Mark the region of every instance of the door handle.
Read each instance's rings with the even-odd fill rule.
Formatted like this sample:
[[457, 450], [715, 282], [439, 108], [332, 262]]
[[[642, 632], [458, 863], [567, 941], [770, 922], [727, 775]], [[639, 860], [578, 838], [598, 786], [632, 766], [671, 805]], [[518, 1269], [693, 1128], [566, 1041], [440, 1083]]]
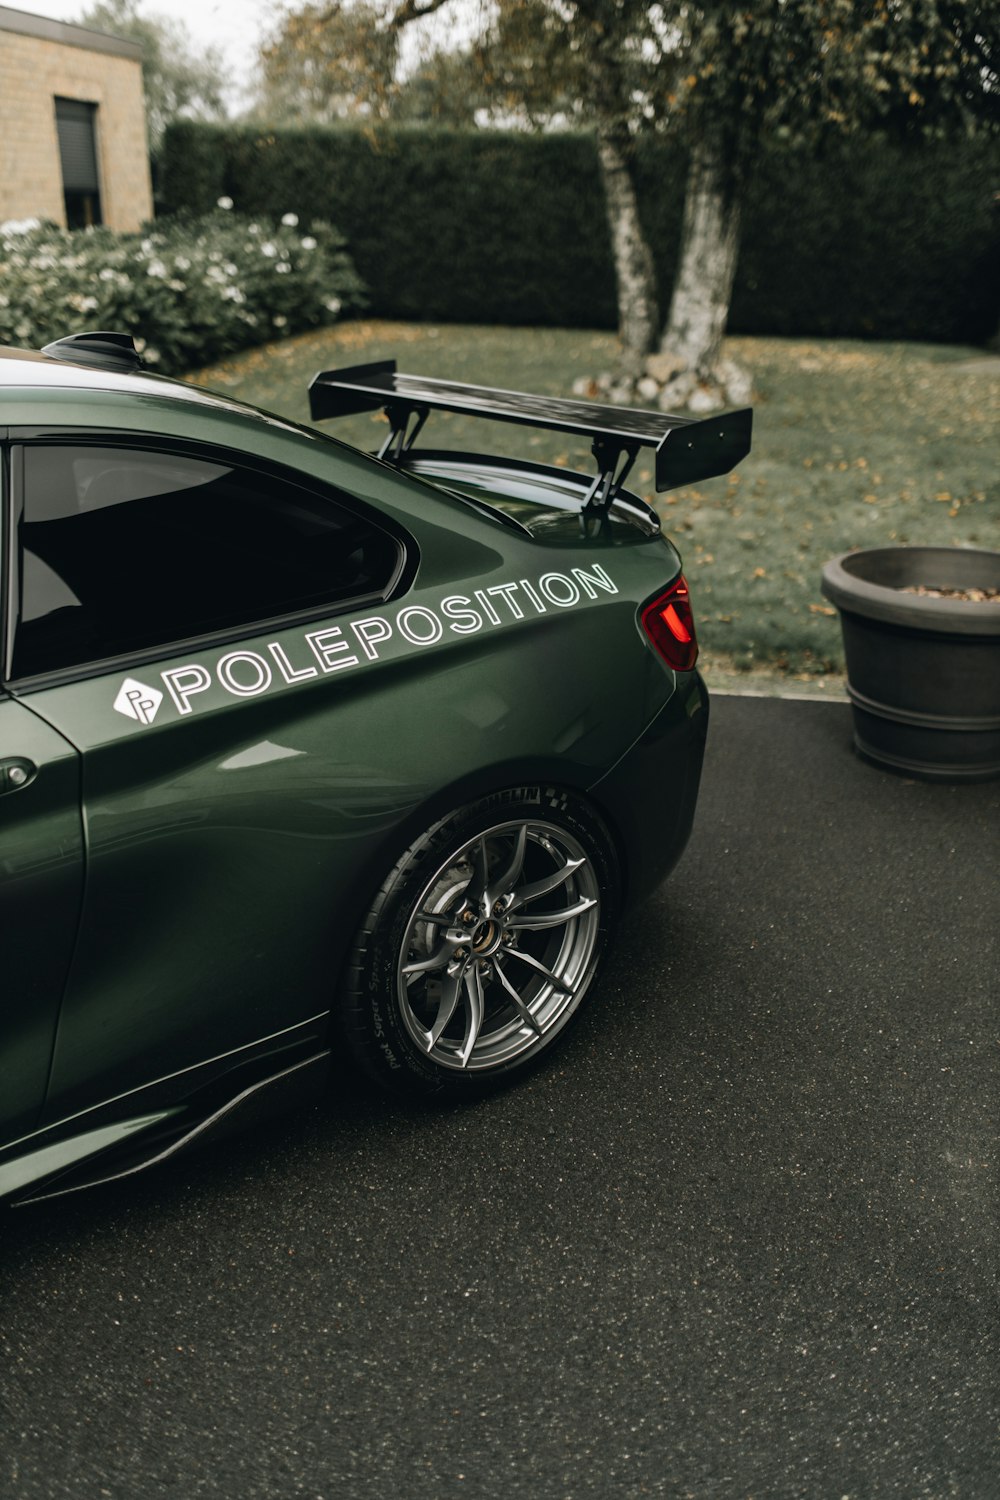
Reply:
[[37, 767], [31, 761], [21, 757], [7, 757], [0, 760], [0, 795], [19, 790], [29, 784], [37, 774]]

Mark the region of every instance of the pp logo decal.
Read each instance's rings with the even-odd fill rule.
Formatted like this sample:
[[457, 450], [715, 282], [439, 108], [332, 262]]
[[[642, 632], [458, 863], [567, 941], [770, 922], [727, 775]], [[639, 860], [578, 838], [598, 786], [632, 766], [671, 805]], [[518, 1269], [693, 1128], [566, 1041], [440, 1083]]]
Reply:
[[120, 713], [145, 725], [152, 723], [163, 699], [163, 693], [157, 689], [131, 678], [127, 678], [123, 683], [112, 707]]

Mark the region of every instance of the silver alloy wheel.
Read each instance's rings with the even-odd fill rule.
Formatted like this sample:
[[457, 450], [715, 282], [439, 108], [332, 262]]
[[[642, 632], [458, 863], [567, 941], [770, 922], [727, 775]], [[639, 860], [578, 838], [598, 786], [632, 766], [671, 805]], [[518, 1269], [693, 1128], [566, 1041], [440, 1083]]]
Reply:
[[426, 1057], [444, 1068], [471, 1072], [497, 1068], [539, 1047], [559, 1030], [579, 1006], [592, 977], [600, 927], [600, 890], [595, 871], [582, 846], [565, 828], [539, 819], [517, 819], [486, 829], [458, 848], [425, 884], [405, 930], [397, 967], [397, 992], [405, 1029]]

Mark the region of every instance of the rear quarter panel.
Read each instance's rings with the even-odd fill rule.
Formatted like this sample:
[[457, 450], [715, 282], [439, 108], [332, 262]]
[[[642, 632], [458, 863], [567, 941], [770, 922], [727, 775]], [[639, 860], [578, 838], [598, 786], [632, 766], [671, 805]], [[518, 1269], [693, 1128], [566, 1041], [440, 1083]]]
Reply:
[[[307, 1020], [330, 1007], [354, 928], [387, 869], [420, 826], [487, 789], [545, 778], [583, 790], [605, 778], [673, 697], [674, 681], [643, 641], [636, 607], [676, 572], [676, 557], [662, 541], [638, 539], [611, 546], [556, 538], [544, 546], [337, 445], [252, 429], [270, 457], [341, 486], [399, 521], [414, 538], [420, 561], [409, 591], [389, 603], [219, 645], [179, 652], [26, 694], [28, 702], [82, 752], [88, 871], [81, 931], [57, 1035], [47, 1118], [53, 1119]], [[163, 694], [153, 721], [142, 725], [112, 707], [126, 675]], [[220, 428], [196, 414], [195, 429], [217, 444]]]

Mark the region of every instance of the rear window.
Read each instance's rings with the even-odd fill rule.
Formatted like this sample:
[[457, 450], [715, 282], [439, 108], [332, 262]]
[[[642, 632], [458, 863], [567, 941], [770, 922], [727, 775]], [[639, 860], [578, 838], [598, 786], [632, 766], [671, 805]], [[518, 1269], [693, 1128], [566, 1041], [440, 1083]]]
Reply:
[[26, 677], [302, 613], [316, 613], [373, 598], [384, 598], [398, 576], [402, 560], [401, 544], [381, 527], [351, 509], [349, 497], [310, 491], [290, 481], [206, 456], [99, 446], [59, 444], [23, 447], [17, 619], [14, 642], [13, 675]]

